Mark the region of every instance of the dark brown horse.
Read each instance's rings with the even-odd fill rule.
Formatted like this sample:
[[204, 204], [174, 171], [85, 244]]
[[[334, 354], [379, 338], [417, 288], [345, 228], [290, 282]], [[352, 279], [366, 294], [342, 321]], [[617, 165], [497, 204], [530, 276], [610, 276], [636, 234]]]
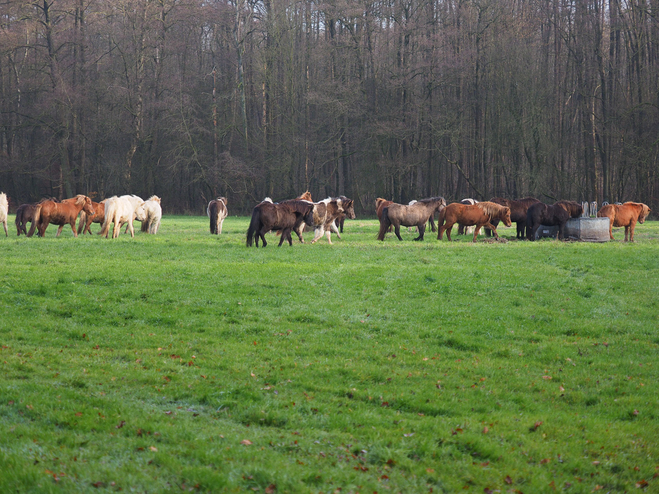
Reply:
[[339, 199], [342, 201], [343, 213], [340, 214], [336, 220], [335, 225], [337, 230], [337, 235], [343, 233], [343, 228], [345, 219], [355, 219], [356, 217], [354, 209], [354, 201], [342, 195], [334, 199]]
[[449, 204], [440, 214], [438, 223], [439, 225], [438, 240], [441, 240], [446, 230], [448, 240], [451, 241], [451, 230], [454, 224], [458, 223], [465, 226], [475, 226], [473, 238], [475, 243], [481, 227], [489, 227], [494, 233], [498, 240], [497, 228], [490, 222], [494, 219], [502, 221], [507, 227], [511, 226], [510, 212], [510, 208], [486, 201], [472, 205], [457, 203]]
[[228, 216], [228, 212], [225, 197], [219, 197], [210, 201], [207, 207], [207, 214], [210, 220], [210, 233], [220, 235], [222, 231], [222, 226], [224, 219]]
[[625, 242], [629, 241], [634, 242], [634, 231], [637, 222], [642, 224], [651, 211], [649, 207], [642, 203], [626, 202], [620, 205], [612, 204], [604, 206], [597, 212], [597, 217], [609, 217], [609, 227], [610, 239], [613, 240], [612, 227], [625, 227]]
[[396, 236], [402, 241], [400, 234], [400, 226], [417, 226], [420, 235], [413, 240], [423, 240], [427, 222], [434, 213], [442, 211], [446, 206], [446, 200], [442, 197], [433, 197], [417, 201], [410, 205], [405, 205], [393, 203], [383, 208], [379, 232], [377, 239], [383, 241], [388, 228], [393, 225]]
[[104, 200], [99, 203], [92, 201], [92, 206], [95, 212], [93, 216], [88, 215], [84, 210], [80, 212], [80, 217], [78, 225], [77, 234], [83, 234], [87, 233], [92, 234], [90, 228], [91, 224], [94, 223], [103, 224], [105, 216], [105, 204]]
[[564, 231], [565, 225], [570, 218], [577, 218], [581, 216], [583, 212], [583, 207], [578, 203], [574, 201], [558, 201], [552, 205], [548, 205], [541, 203], [535, 203], [529, 206], [527, 213], [526, 230], [528, 240], [535, 240], [535, 235], [540, 225], [555, 226], [559, 226], [558, 238], [562, 240], [564, 237]]
[[[533, 204], [541, 202], [538, 199], [531, 197], [513, 200], [499, 197], [493, 197], [490, 201], [510, 208], [511, 212], [511, 221], [516, 222], [517, 231], [516, 238], [521, 239], [526, 238], [525, 232], [527, 215], [528, 208]], [[487, 236], [491, 236], [491, 230], [486, 228], [485, 232]], [[498, 226], [498, 221], [492, 221], [492, 225]]]
[[313, 214], [314, 204], [308, 201], [291, 200], [278, 204], [274, 204], [270, 200], [266, 200], [254, 207], [247, 235], [246, 244], [249, 248], [254, 240], [257, 248], [260, 237], [263, 243], [263, 247], [268, 246], [264, 234], [272, 230], [281, 231], [281, 238], [279, 244], [280, 247], [285, 239], [292, 245], [291, 230], [297, 228], [303, 221], [311, 227], [313, 224]]
[[19, 237], [21, 233], [27, 234], [27, 229], [26, 227], [28, 222], [34, 222], [34, 215], [36, 208], [36, 204], [32, 203], [33, 204], [24, 204], [20, 205], [16, 211], [15, 223], [17, 230], [17, 234]]
[[59, 225], [56, 236], [59, 236], [64, 226], [68, 224], [71, 226], [74, 236], [78, 237], [75, 227], [75, 222], [80, 212], [83, 210], [89, 215], [93, 216], [95, 212], [92, 206], [92, 202], [90, 198], [84, 195], [77, 195], [76, 197], [64, 200], [58, 203], [51, 200], [47, 200], [37, 204], [32, 224], [27, 236], [30, 237], [34, 234], [35, 228], [38, 229], [38, 236], [43, 237], [48, 226], [51, 223]]

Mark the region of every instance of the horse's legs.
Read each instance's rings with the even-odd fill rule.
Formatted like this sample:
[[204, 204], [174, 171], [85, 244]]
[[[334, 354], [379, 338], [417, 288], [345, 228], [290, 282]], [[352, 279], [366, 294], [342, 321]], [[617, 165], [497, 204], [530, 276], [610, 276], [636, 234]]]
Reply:
[[302, 233], [303, 232], [305, 223], [301, 223], [297, 228], [294, 228], [294, 230], [299, 239], [301, 243], [305, 243], [303, 238]]
[[[218, 235], [222, 233], [222, 227], [224, 219], [225, 218], [223, 218], [218, 221]], [[160, 221], [158, 220], [156, 229], [156, 233], [159, 226]]]
[[444, 230], [446, 233], [448, 241], [452, 241], [451, 236], [452, 226], [453, 228], [454, 223], [446, 223], [445, 227], [444, 225]]
[[[326, 230], [326, 232], [325, 233], [328, 240], [329, 245], [332, 245], [331, 238], [331, 228], [330, 230]], [[338, 228], [337, 230], [337, 236], [338, 234]]]
[[423, 223], [418, 225], [419, 232], [419, 236], [414, 239], [416, 241], [423, 241], [424, 239], [424, 235], [426, 227], [426, 223], [425, 222]]
[[558, 237], [556, 237], [560, 240], [563, 240], [564, 238], [564, 233], [565, 223], [561, 223], [560, 225], [559, 223], [559, 228]]
[[131, 219], [129, 219], [128, 224], [129, 230], [130, 228], [131, 237], [134, 238], [134, 231], [133, 220]]
[[65, 225], [60, 225], [57, 230], [56, 237], [59, 237], [63, 229], [63, 226]]
[[337, 237], [340, 239], [341, 239], [340, 232], [338, 227], [336, 223], [337, 219], [330, 224], [330, 231], [336, 233]]
[[610, 240], [614, 240], [614, 238], [612, 234], [612, 229], [613, 223], [610, 218], [609, 227]]
[[516, 222], [517, 231], [516, 236], [517, 239], [521, 239], [524, 237], [525, 227], [525, 220], [524, 222], [518, 221], [520, 222]]
[[540, 223], [533, 223], [532, 226], [531, 230], [530, 230], [528, 239], [531, 241], [535, 241], [536, 237], [537, 230], [539, 229], [540, 225]]
[[291, 235], [290, 234], [290, 229], [286, 228], [281, 231], [280, 240], [278, 246], [279, 248], [284, 243], [282, 242], [286, 239], [287, 241], [287, 236]]
[[394, 224], [394, 228], [395, 234], [400, 241], [402, 241], [402, 238], [400, 234], [400, 225], [401, 224], [398, 223]]
[[315, 234], [311, 244], [313, 244], [319, 240], [323, 235], [325, 231], [324, 229], [324, 225], [322, 223], [314, 232]]
[[70, 225], [72, 229], [75, 238], [76, 237], [77, 239], [77, 232], [75, 228], [75, 218]]
[[4, 220], [3, 224], [6, 235], [7, 238], [8, 236], [7, 221], [5, 218], [5, 222]]
[[429, 220], [431, 227], [431, 232], [435, 232], [437, 231], [433, 216], [434, 216], [434, 213], [430, 215]]

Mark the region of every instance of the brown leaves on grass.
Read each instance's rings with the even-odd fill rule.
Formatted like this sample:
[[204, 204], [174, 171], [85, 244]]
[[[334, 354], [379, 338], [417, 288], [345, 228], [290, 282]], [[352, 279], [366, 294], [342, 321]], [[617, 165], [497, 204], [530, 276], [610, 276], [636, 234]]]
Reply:
[[253, 444], [250, 440], [246, 439], [245, 439], [241, 441], [240, 444], [248, 446]]
[[529, 429], [529, 432], [535, 432], [543, 423], [543, 421], [536, 421], [533, 426], [532, 425]]
[[644, 489], [648, 487], [649, 483], [644, 479], [641, 480], [637, 482], [636, 481], [635, 487], [638, 488]]

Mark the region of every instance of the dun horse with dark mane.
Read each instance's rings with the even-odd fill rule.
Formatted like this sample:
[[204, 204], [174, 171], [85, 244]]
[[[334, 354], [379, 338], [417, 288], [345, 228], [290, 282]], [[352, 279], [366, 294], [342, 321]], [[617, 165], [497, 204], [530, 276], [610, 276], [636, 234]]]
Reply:
[[459, 203], [453, 203], [447, 206], [440, 214], [438, 223], [439, 225], [438, 240], [441, 240], [446, 230], [448, 240], [451, 241], [451, 230], [454, 224], [458, 223], [465, 226], [475, 226], [473, 241], [475, 243], [480, 230], [483, 226], [490, 228], [498, 239], [496, 228], [492, 223], [492, 220], [502, 221], [507, 227], [511, 226], [510, 212], [510, 208], [491, 202], [486, 201], [471, 205]]
[[393, 225], [396, 236], [402, 241], [400, 234], [400, 226], [417, 226], [420, 235], [413, 240], [423, 240], [427, 222], [432, 215], [436, 212], [441, 212], [446, 206], [446, 200], [442, 197], [433, 197], [417, 201], [410, 205], [405, 205], [393, 203], [383, 208], [380, 220], [380, 227], [377, 239], [383, 241], [387, 230]]
[[562, 240], [564, 237], [564, 231], [565, 225], [570, 218], [577, 218], [581, 216], [583, 212], [583, 207], [578, 203], [574, 201], [558, 201], [552, 205], [548, 205], [541, 203], [536, 203], [529, 206], [527, 213], [526, 230], [528, 239], [533, 241], [540, 225], [555, 226], [559, 226], [558, 238]]
[[313, 212], [314, 204], [307, 201], [291, 200], [276, 205], [269, 200], [265, 200], [254, 208], [247, 234], [246, 245], [250, 247], [254, 240], [257, 248], [260, 237], [263, 243], [263, 247], [268, 246], [265, 237], [265, 233], [274, 230], [281, 231], [281, 238], [279, 244], [280, 247], [285, 239], [292, 245], [291, 230], [296, 229], [303, 221], [311, 227], [313, 224]]
[[71, 225], [74, 236], [78, 237], [75, 227], [75, 222], [81, 210], [83, 210], [89, 215], [93, 216], [95, 212], [92, 206], [92, 202], [90, 198], [84, 195], [77, 195], [75, 198], [67, 199], [59, 203], [51, 200], [47, 200], [37, 204], [34, 215], [34, 219], [27, 235], [30, 238], [34, 233], [35, 229], [38, 229], [38, 236], [43, 237], [48, 226], [51, 223], [59, 226], [56, 236], [59, 236], [65, 224]]
[[629, 239], [630, 243], [634, 241], [634, 230], [637, 222], [643, 224], [646, 218], [651, 211], [649, 207], [642, 203], [626, 202], [622, 205], [610, 204], [602, 207], [597, 213], [597, 217], [609, 217], [609, 227], [610, 239], [613, 240], [612, 227], [625, 227], [625, 242]]

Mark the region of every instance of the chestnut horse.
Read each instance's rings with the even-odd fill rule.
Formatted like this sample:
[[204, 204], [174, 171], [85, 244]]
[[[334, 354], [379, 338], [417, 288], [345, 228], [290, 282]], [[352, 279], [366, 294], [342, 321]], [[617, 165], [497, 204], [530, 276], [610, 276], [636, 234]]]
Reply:
[[495, 238], [499, 239], [496, 229], [491, 220], [503, 221], [506, 227], [511, 227], [510, 208], [491, 202], [485, 201], [472, 205], [467, 205], [460, 203], [453, 203], [447, 206], [440, 214], [438, 223], [439, 225], [438, 240], [442, 239], [444, 231], [446, 231], [448, 240], [451, 241], [451, 230], [454, 224], [457, 223], [467, 226], [475, 226], [473, 241], [475, 243], [481, 227], [485, 226], [491, 229], [495, 233]]
[[264, 234], [272, 230], [281, 230], [281, 238], [279, 244], [280, 247], [286, 238], [292, 247], [291, 231], [295, 229], [303, 222], [311, 226], [313, 225], [313, 215], [314, 203], [307, 201], [291, 200], [278, 204], [274, 204], [268, 198], [254, 207], [249, 227], [247, 233], [246, 244], [249, 248], [254, 240], [257, 248], [260, 237], [263, 243], [263, 247], [268, 246]]
[[6, 238], [8, 235], [7, 223], [8, 211], [8, 202], [7, 197], [5, 193], [0, 193], [0, 222], [2, 222], [6, 233]]
[[583, 212], [583, 207], [578, 203], [574, 201], [559, 201], [550, 206], [539, 202], [530, 205], [527, 212], [526, 231], [528, 240], [535, 240], [535, 235], [540, 225], [555, 226], [559, 226], [558, 238], [562, 240], [564, 237], [564, 231], [565, 225], [570, 218], [577, 218], [581, 216]]
[[[511, 212], [511, 221], [516, 222], [516, 238], [521, 239], [525, 238], [525, 233], [527, 214], [528, 209], [530, 205], [541, 202], [537, 199], [532, 197], [528, 197], [520, 199], [512, 200], [499, 197], [491, 198], [490, 201], [510, 208]], [[486, 236], [491, 236], [491, 232], [489, 229], [485, 229]], [[498, 221], [491, 222], [496, 226], [498, 225]]]
[[[458, 235], [463, 235], [472, 234], [475, 229], [475, 226], [470, 226], [468, 227], [459, 223], [458, 224]], [[479, 203], [480, 201], [476, 200], [472, 198], [466, 198], [460, 201], [461, 204], [472, 205]]]
[[597, 213], [597, 217], [609, 217], [609, 227], [610, 239], [613, 240], [612, 229], [613, 226], [618, 227], [625, 226], [625, 242], [629, 241], [633, 242], [634, 233], [635, 227], [637, 222], [643, 224], [646, 218], [651, 211], [649, 207], [642, 203], [626, 202], [622, 205], [610, 204], [602, 207]]
[[79, 234], [83, 234], [87, 233], [92, 234], [90, 227], [92, 223], [98, 223], [102, 225], [104, 221], [105, 215], [105, 201], [101, 201], [100, 203], [94, 202], [92, 200], [92, 205], [95, 212], [93, 216], [88, 215], [83, 211], [81, 212], [80, 217], [77, 233]]
[[96, 213], [93, 208], [91, 199], [84, 195], [79, 194], [74, 198], [66, 199], [59, 203], [52, 200], [41, 201], [36, 207], [32, 224], [27, 236], [30, 237], [34, 234], [35, 229], [38, 229], [38, 236], [43, 237], [50, 222], [59, 226], [56, 236], [59, 237], [64, 226], [68, 224], [71, 226], [74, 236], [78, 237], [75, 227], [75, 221], [82, 210], [92, 216]]
[[396, 236], [402, 241], [400, 234], [400, 226], [417, 226], [420, 235], [413, 240], [423, 240], [426, 228], [426, 224], [435, 212], [441, 212], [446, 206], [446, 200], [442, 197], [438, 196], [417, 201], [410, 205], [405, 205], [393, 203], [383, 208], [379, 232], [377, 239], [383, 241], [386, 233], [390, 226], [393, 225]]

